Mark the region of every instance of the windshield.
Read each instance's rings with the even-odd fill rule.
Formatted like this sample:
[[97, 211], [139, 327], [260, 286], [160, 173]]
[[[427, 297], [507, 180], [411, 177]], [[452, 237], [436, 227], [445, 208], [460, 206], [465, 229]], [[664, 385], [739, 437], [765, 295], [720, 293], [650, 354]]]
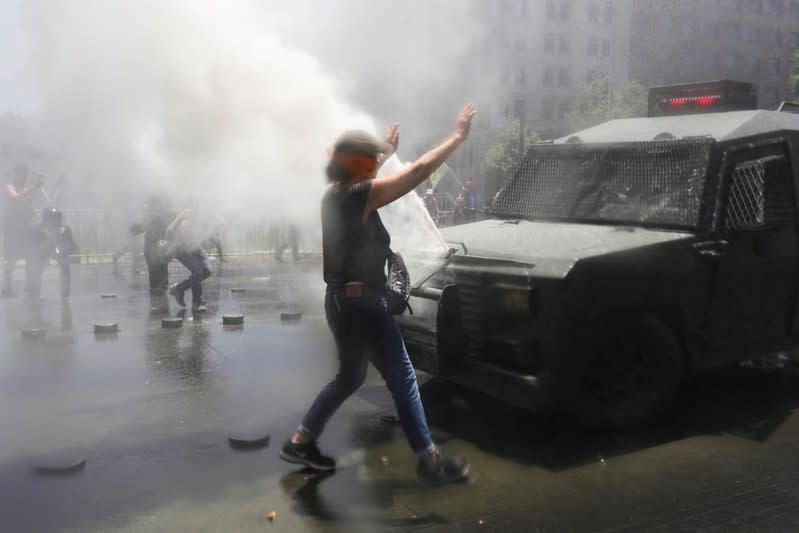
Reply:
[[494, 201], [492, 212], [495, 216], [532, 219], [557, 219], [627, 224], [646, 224], [691, 229], [697, 225], [712, 140], [694, 140], [641, 142], [604, 144], [537, 144], [529, 149], [520, 169], [509, 179]]

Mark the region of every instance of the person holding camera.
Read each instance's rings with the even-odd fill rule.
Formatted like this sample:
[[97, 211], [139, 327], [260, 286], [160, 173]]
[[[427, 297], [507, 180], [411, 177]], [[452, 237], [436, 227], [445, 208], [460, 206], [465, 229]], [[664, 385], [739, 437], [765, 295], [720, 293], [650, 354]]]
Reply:
[[335, 469], [335, 461], [321, 453], [316, 443], [328, 421], [345, 400], [359, 388], [365, 379], [369, 360], [378, 369], [392, 394], [401, 426], [413, 452], [417, 457], [417, 475], [423, 482], [446, 483], [466, 480], [471, 466], [464, 459], [445, 457], [433, 443], [418, 390], [416, 377], [395, 319], [388, 309], [385, 266], [389, 251], [390, 238], [377, 210], [410, 192], [423, 182], [467, 139], [476, 110], [474, 104], [468, 104], [457, 119], [455, 130], [442, 142], [403, 170], [383, 178], [376, 178], [379, 167], [397, 149], [399, 138], [397, 123], [390, 127], [383, 143], [364, 131], [346, 131], [335, 142], [326, 171], [330, 185], [322, 200], [323, 272], [327, 287], [325, 301], [326, 317], [338, 350], [339, 370], [335, 378], [322, 389], [311, 406], [298, 429], [282, 446], [280, 456], [285, 461], [323, 471]]

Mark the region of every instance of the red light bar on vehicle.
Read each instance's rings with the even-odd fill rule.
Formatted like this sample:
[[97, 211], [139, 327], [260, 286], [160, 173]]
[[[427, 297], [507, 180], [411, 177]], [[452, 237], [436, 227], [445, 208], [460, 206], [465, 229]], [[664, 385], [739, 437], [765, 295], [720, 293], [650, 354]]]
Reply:
[[722, 80], [716, 82], [702, 83], [651, 88], [649, 93], [648, 117], [740, 110], [756, 108], [756, 87], [750, 83]]
[[672, 98], [667, 102], [672, 109], [677, 109], [694, 106], [699, 107], [707, 107], [716, 105], [720, 101], [721, 95], [715, 95], [684, 97], [678, 97]]

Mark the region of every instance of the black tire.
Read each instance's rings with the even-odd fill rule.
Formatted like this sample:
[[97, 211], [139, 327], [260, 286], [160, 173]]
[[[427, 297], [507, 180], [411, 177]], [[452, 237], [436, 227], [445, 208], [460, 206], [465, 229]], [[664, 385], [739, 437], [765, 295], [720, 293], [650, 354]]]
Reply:
[[572, 407], [575, 414], [584, 425], [594, 428], [605, 429], [635, 426], [650, 420], [670, 405], [681, 383], [683, 371], [683, 355], [681, 346], [671, 329], [661, 320], [649, 313], [636, 316], [622, 316], [606, 322], [598, 331]]

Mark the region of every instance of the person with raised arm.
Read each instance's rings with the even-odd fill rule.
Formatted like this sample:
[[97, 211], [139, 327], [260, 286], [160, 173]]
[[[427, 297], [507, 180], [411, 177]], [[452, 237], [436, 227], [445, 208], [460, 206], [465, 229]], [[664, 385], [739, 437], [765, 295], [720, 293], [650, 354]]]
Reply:
[[439, 144], [404, 169], [389, 176], [377, 178], [378, 169], [397, 148], [399, 140], [398, 124], [392, 124], [383, 143], [364, 131], [346, 131], [335, 141], [326, 171], [330, 186], [321, 201], [324, 279], [327, 285], [325, 301], [326, 317], [338, 350], [339, 370], [335, 378], [321, 390], [296, 431], [282, 446], [280, 456], [285, 461], [324, 471], [335, 470], [335, 460], [320, 453], [317, 442], [327, 422], [337, 410], [364, 382], [369, 360], [378, 369], [392, 394], [401, 426], [412, 450], [417, 457], [417, 475], [421, 481], [438, 484], [462, 481], [468, 478], [471, 465], [462, 458], [444, 456], [432, 440], [419, 393], [416, 377], [399, 329], [387, 306], [385, 266], [389, 251], [390, 238], [377, 210], [412, 191], [429, 177], [468, 137], [476, 108], [471, 102], [460, 113], [453, 132]]

